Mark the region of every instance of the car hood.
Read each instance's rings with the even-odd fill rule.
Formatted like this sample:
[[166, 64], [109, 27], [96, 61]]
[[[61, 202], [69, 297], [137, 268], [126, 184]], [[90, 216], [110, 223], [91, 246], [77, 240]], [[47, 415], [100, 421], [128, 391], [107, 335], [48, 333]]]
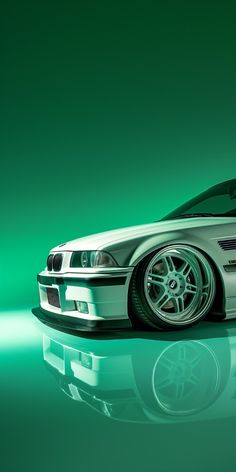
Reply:
[[194, 218], [160, 221], [149, 224], [139, 225], [112, 230], [83, 237], [64, 243], [52, 249], [53, 252], [64, 251], [89, 250], [101, 250], [126, 241], [128, 245], [131, 240], [140, 239], [158, 234], [163, 234], [168, 232], [185, 230], [186, 229], [218, 225], [235, 222], [235, 218], [211, 217], [197, 217], [199, 218]]

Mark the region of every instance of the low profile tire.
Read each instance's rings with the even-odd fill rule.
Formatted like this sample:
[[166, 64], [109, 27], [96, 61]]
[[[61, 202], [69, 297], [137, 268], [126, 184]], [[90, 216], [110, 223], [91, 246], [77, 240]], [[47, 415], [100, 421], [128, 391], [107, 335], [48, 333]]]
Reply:
[[189, 246], [179, 245], [172, 245], [151, 254], [145, 258], [138, 264], [134, 270], [130, 284], [129, 297], [129, 306], [132, 319], [146, 326], [158, 329], [180, 329], [189, 327], [195, 324], [201, 320], [206, 316], [210, 309], [214, 300], [216, 287], [214, 271], [209, 260], [198, 250]]

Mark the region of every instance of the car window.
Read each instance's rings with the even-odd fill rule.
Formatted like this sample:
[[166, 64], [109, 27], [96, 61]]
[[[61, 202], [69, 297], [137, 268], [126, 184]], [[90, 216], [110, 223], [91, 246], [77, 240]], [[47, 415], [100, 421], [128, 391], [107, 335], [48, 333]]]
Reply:
[[197, 204], [190, 207], [186, 212], [187, 213], [203, 212], [216, 213], [225, 213], [235, 209], [236, 212], [236, 200], [231, 200], [229, 195], [227, 194], [223, 194], [225, 195], [218, 195], [210, 197]]
[[225, 183], [217, 185], [202, 193], [188, 202], [178, 208], [162, 219], [164, 220], [174, 218], [183, 215], [202, 213], [211, 214], [217, 216], [236, 216], [236, 180], [234, 180], [225, 182]]

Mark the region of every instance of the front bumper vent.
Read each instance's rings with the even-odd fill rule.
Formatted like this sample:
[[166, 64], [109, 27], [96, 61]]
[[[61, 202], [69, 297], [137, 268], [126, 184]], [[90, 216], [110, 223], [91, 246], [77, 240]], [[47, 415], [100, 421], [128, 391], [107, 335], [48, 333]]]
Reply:
[[63, 257], [64, 256], [60, 253], [56, 254], [50, 254], [47, 259], [47, 267], [48, 271], [60, 271], [62, 266]]
[[47, 293], [48, 303], [53, 306], [59, 308], [60, 308], [60, 302], [58, 290], [55, 288], [47, 287]]
[[230, 239], [222, 240], [218, 241], [218, 243], [221, 248], [222, 249], [226, 251], [229, 250], [236, 250], [236, 238], [234, 239]]

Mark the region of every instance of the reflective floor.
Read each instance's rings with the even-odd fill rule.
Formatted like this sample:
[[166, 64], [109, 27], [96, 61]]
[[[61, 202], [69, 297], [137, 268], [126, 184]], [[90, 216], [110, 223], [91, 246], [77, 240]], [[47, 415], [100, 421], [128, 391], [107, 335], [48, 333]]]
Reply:
[[0, 346], [1, 380], [0, 400], [1, 410], [1, 471], [97, 471], [155, 471], [162, 472], [177, 471], [230, 471], [235, 469], [236, 415], [236, 321], [224, 322], [203, 322], [194, 328], [176, 333], [161, 333], [124, 330], [102, 334], [91, 334], [75, 335], [62, 332], [42, 324], [27, 310], [15, 312], [6, 312], [0, 314]]

